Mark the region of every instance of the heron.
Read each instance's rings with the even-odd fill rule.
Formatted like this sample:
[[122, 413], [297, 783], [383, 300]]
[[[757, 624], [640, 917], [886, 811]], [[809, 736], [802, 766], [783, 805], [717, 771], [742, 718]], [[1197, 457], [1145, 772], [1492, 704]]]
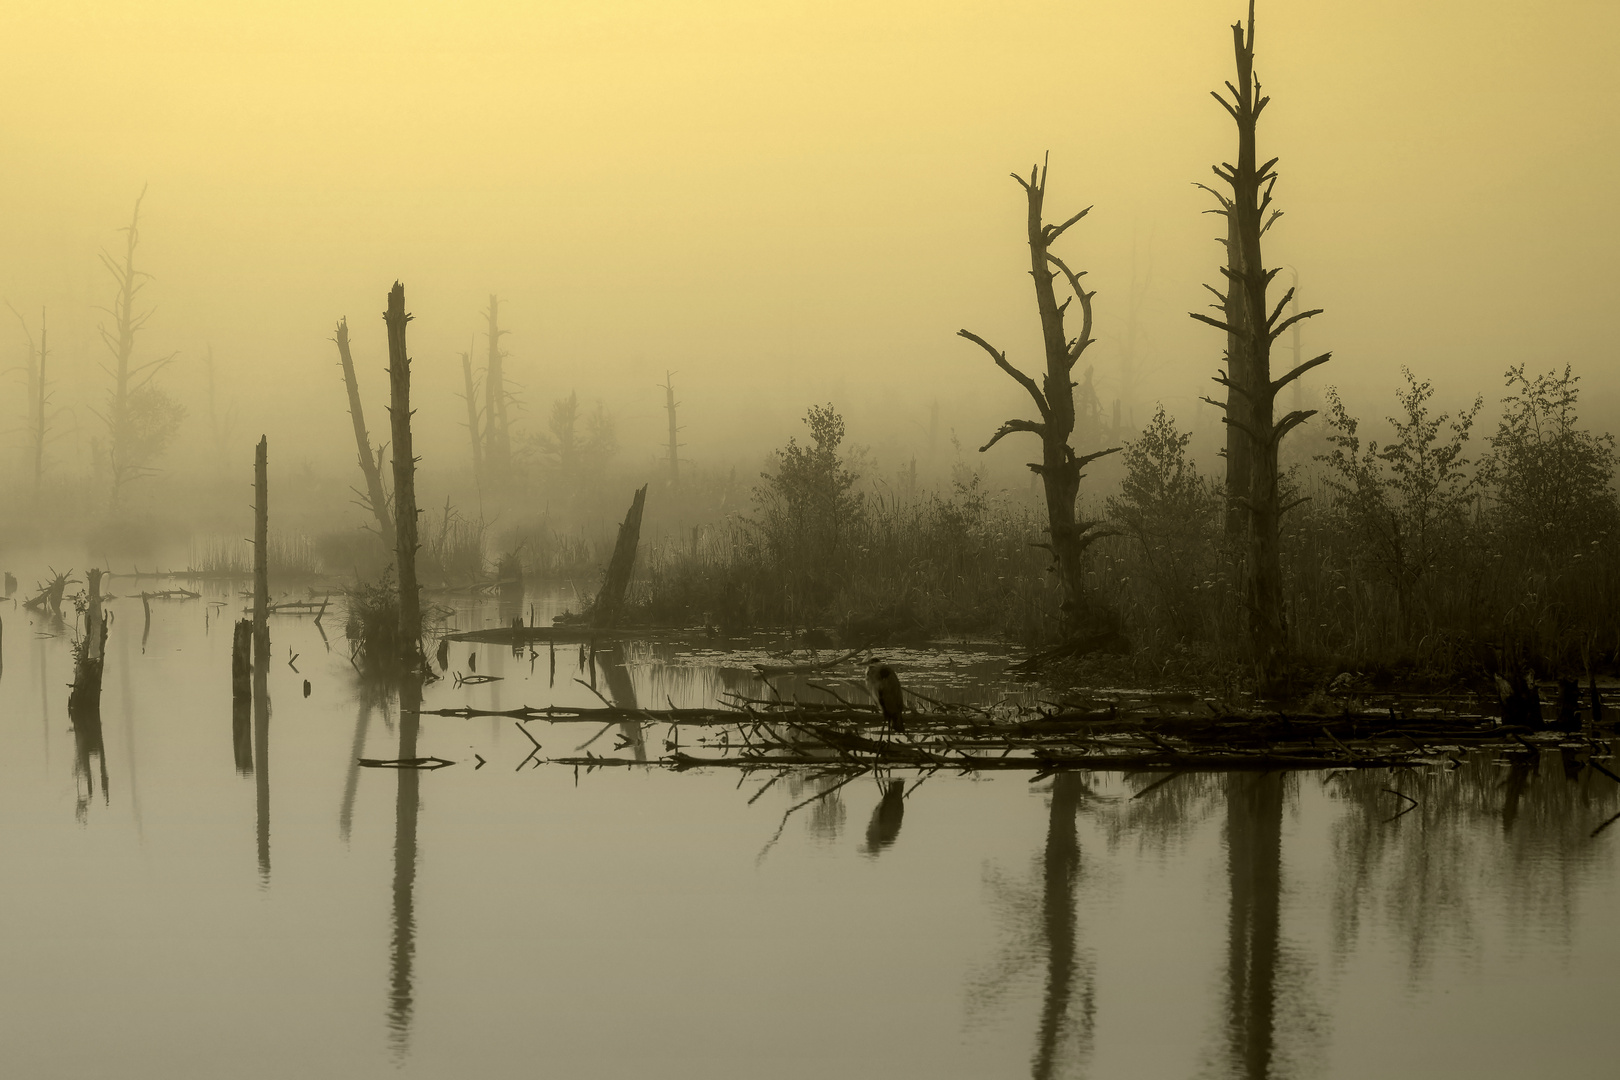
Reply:
[[905, 729], [902, 718], [903, 704], [903, 691], [899, 680], [893, 668], [883, 662], [874, 662], [868, 666], [865, 680], [868, 691], [881, 711], [885, 722], [896, 732], [904, 733]]

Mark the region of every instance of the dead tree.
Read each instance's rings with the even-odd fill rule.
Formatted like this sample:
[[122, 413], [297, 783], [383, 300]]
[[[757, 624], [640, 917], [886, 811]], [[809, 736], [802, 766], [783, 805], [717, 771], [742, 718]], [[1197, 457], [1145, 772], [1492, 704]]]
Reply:
[[666, 382], [662, 387], [666, 393], [666, 408], [668, 416], [668, 443], [669, 483], [672, 491], [678, 488], [679, 483], [678, 434], [679, 428], [677, 424], [677, 403], [673, 395], [672, 373], [666, 371]]
[[635, 494], [627, 515], [618, 532], [615, 548], [592, 611], [592, 624], [600, 628], [607, 628], [615, 625], [623, 608], [625, 597], [632, 574], [643, 513], [647, 485], [643, 485]]
[[[1028, 466], [1043, 482], [1050, 540], [1046, 545], [1059, 580], [1061, 620], [1065, 636], [1074, 637], [1117, 633], [1117, 620], [1084, 588], [1081, 565], [1084, 552], [1100, 535], [1097, 522], [1077, 519], [1076, 502], [1084, 468], [1094, 460], [1119, 450], [1115, 447], [1077, 456], [1069, 442], [1076, 420], [1073, 368], [1092, 340], [1094, 292], [1085, 291], [1079, 280], [1085, 273], [1073, 271], [1048, 248], [1091, 209], [1082, 210], [1059, 225], [1042, 224], [1047, 169], [1043, 166], [1034, 168], [1028, 181], [1016, 174], [1012, 176], [1026, 191], [1028, 205], [1027, 230], [1033, 276], [1047, 367], [1039, 385], [981, 337], [965, 329], [958, 332], [987, 351], [996, 364], [1028, 392], [1039, 412], [1040, 420], [1015, 419], [1004, 422], [980, 451], [985, 452], [1010, 433], [1027, 432], [1041, 437], [1042, 461]], [[1078, 298], [1083, 322], [1077, 337], [1069, 338], [1063, 321], [1070, 303]], [[1055, 299], [1053, 266], [1062, 273], [1074, 295], [1060, 304]]]
[[499, 338], [507, 333], [499, 327], [499, 301], [496, 295], [490, 294], [487, 316], [488, 355], [485, 376], [484, 450], [483, 459], [487, 478], [495, 485], [503, 485], [508, 477], [510, 462], [510, 438], [507, 413], [508, 396], [504, 380], [503, 362], [505, 355], [499, 345]]
[[100, 327], [100, 334], [114, 361], [108, 371], [114, 381], [107, 412], [102, 418], [109, 430], [108, 454], [114, 506], [125, 484], [153, 472], [150, 462], [165, 449], [179, 423], [182, 409], [152, 383], [156, 375], [174, 359], [176, 353], [138, 364], [133, 360], [136, 336], [150, 318], [153, 310], [137, 311], [138, 297], [150, 275], [135, 268], [133, 258], [139, 243], [139, 215], [145, 187], [136, 202], [130, 225], [122, 230], [126, 241], [121, 261], [102, 251], [99, 257], [118, 287], [111, 313], [114, 327]]
[[29, 447], [32, 458], [33, 486], [33, 501], [36, 511], [40, 506], [43, 484], [44, 451], [47, 438], [47, 406], [48, 402], [46, 362], [49, 353], [46, 309], [41, 308], [41, 330], [37, 348], [25, 319], [12, 307], [27, 338], [29, 350], [26, 366]]
[[268, 519], [267, 488], [267, 437], [262, 436], [256, 448], [255, 463], [254, 592], [253, 623], [255, 664], [257, 668], [267, 668], [269, 657], [268, 613], [269, 609], [268, 586]]
[[350, 348], [345, 317], [337, 325], [334, 339], [337, 344], [347, 392], [359, 462], [366, 486], [365, 493], [356, 491], [361, 505], [370, 510], [376, 519], [380, 537], [388, 548], [395, 547], [394, 524], [390, 514], [388, 497], [382, 481], [381, 466], [384, 446], [371, 447], [363, 415], [363, 410]]
[[1228, 367], [1214, 379], [1227, 390], [1227, 401], [1204, 400], [1223, 409], [1228, 430], [1228, 494], [1246, 537], [1245, 601], [1249, 611], [1249, 635], [1260, 683], [1270, 686], [1280, 674], [1286, 658], [1286, 629], [1281, 577], [1279, 521], [1288, 508], [1279, 502], [1278, 450], [1282, 438], [1316, 411], [1296, 409], [1275, 420], [1275, 402], [1278, 392], [1307, 371], [1330, 360], [1330, 352], [1298, 364], [1278, 379], [1271, 378], [1271, 348], [1288, 328], [1321, 312], [1317, 309], [1283, 316], [1295, 293], [1292, 287], [1272, 308], [1266, 290], [1281, 268], [1263, 268], [1261, 238], [1282, 212], [1271, 208], [1276, 158], [1258, 164], [1256, 121], [1268, 103], [1254, 74], [1254, 0], [1250, 0], [1247, 31], [1241, 22], [1232, 26], [1238, 83], [1225, 83], [1232, 99], [1211, 92], [1234, 120], [1238, 134], [1237, 163], [1217, 166], [1213, 170], [1230, 189], [1230, 195], [1201, 185], [1215, 195], [1228, 222], [1226, 292], [1207, 286], [1217, 297], [1221, 319], [1194, 312], [1190, 316], [1227, 333]]
[[406, 326], [412, 317], [405, 311], [403, 285], [396, 281], [389, 294], [385, 318], [388, 339], [392, 437], [397, 577], [399, 590], [399, 634], [401, 657], [407, 664], [419, 668], [426, 664], [421, 651], [422, 625], [416, 567], [416, 555], [419, 548], [410, 401], [410, 364], [406, 344]]
[[471, 349], [461, 354], [464, 380], [464, 397], [467, 409], [467, 423], [470, 439], [472, 455], [472, 463], [475, 486], [481, 494], [484, 487], [484, 467], [482, 447], [482, 437], [478, 406], [476, 385], [471, 362]]

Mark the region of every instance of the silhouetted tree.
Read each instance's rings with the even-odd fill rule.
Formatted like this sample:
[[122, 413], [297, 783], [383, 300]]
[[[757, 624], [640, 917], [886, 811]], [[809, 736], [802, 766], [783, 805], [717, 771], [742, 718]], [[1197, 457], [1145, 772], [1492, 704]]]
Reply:
[[[1101, 534], [1094, 529], [1100, 522], [1078, 520], [1076, 504], [1084, 467], [1096, 459], [1119, 450], [1118, 446], [1077, 456], [1069, 441], [1077, 423], [1073, 368], [1092, 340], [1092, 296], [1078, 281], [1084, 272], [1076, 273], [1048, 248], [1091, 209], [1086, 208], [1059, 225], [1042, 224], [1047, 172], [1045, 166], [1033, 168], [1029, 180], [1013, 174], [1026, 193], [1028, 205], [1027, 232], [1047, 369], [1039, 385], [985, 340], [964, 328], [957, 333], [981, 346], [1001, 368], [1029, 393], [1041, 418], [1006, 420], [980, 451], [987, 451], [1009, 433], [1026, 432], [1040, 436], [1043, 461], [1028, 466], [1043, 482], [1048, 516], [1049, 550], [1060, 582], [1060, 609], [1065, 633], [1074, 634], [1116, 630], [1117, 618], [1084, 588], [1081, 564], [1085, 551]], [[1069, 339], [1063, 319], [1073, 298], [1079, 299], [1083, 322], [1079, 335]], [[1055, 299], [1053, 266], [1061, 271], [1075, 295], [1060, 305]]]
[[113, 328], [101, 327], [99, 332], [114, 360], [108, 370], [114, 381], [104, 419], [110, 434], [107, 449], [112, 500], [115, 506], [125, 484], [156, 471], [152, 464], [169, 447], [184, 416], [184, 409], [154, 382], [155, 376], [174, 360], [175, 353], [138, 364], [134, 362], [136, 336], [145, 326], [153, 310], [137, 311], [138, 297], [150, 275], [135, 268], [134, 258], [139, 242], [139, 216], [145, 188], [136, 201], [130, 225], [123, 229], [126, 241], [121, 260], [103, 252], [99, 256], [118, 288], [111, 311]]
[[[1218, 297], [1222, 320], [1194, 312], [1191, 316], [1227, 333], [1227, 370], [1214, 379], [1228, 390], [1226, 402], [1204, 399], [1224, 410], [1228, 427], [1227, 490], [1231, 505], [1242, 508], [1246, 535], [1246, 593], [1250, 641], [1261, 684], [1273, 683], [1285, 661], [1287, 641], [1281, 575], [1279, 521], [1285, 510], [1279, 495], [1278, 447], [1282, 438], [1316, 410], [1293, 410], [1277, 421], [1274, 416], [1275, 397], [1281, 389], [1307, 371], [1331, 359], [1328, 352], [1299, 365], [1275, 381], [1271, 376], [1271, 346], [1290, 326], [1321, 312], [1313, 310], [1282, 317], [1292, 298], [1292, 289], [1270, 310], [1266, 290], [1280, 268], [1264, 269], [1260, 239], [1282, 211], [1270, 210], [1276, 157], [1259, 164], [1256, 147], [1256, 123], [1268, 102], [1254, 73], [1254, 9], [1250, 1], [1247, 34], [1242, 23], [1232, 25], [1238, 84], [1226, 83], [1233, 100], [1212, 92], [1233, 119], [1238, 130], [1238, 163], [1217, 165], [1213, 170], [1231, 189], [1230, 197], [1206, 187], [1219, 201], [1228, 224], [1225, 292], [1206, 286]], [[1228, 517], [1228, 536], [1237, 536], [1233, 517]]]

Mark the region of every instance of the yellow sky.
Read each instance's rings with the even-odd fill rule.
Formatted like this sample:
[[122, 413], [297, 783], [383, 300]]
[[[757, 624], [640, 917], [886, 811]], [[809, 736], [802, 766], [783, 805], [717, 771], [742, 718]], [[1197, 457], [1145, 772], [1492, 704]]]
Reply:
[[[96, 377], [95, 312], [111, 291], [95, 259], [148, 183], [143, 253], [157, 307], [143, 350], [182, 353], [170, 381], [199, 415], [200, 356], [211, 343], [245, 430], [293, 439], [309, 455], [349, 454], [329, 330], [338, 315], [350, 317], [369, 395], [380, 404], [383, 294], [396, 277], [407, 285], [427, 447], [457, 446], [459, 361], [489, 291], [502, 295], [514, 376], [527, 385], [532, 414], [569, 388], [604, 397], [621, 418], [627, 457], [653, 455], [663, 370], [678, 369], [691, 455], [701, 460], [782, 441], [809, 400], [834, 398], [850, 417], [851, 436], [896, 463], [932, 399], [975, 446], [1002, 417], [1023, 412], [1020, 391], [953, 331], [970, 326], [1032, 366], [1039, 339], [1023, 260], [1021, 192], [1006, 175], [1051, 150], [1053, 213], [1096, 205], [1061, 248], [1098, 288], [1097, 384], [1114, 395], [1132, 268], [1151, 277], [1139, 318], [1152, 376], [1136, 414], [1161, 397], [1190, 424], [1220, 350], [1219, 335], [1186, 319], [1221, 257], [1199, 182], [1232, 145], [1230, 123], [1207, 93], [1230, 75], [1234, 0], [737, 3], [14, 3], [0, 82], [0, 296], [28, 312], [51, 305], [65, 399], [88, 401]], [[1262, 154], [1281, 154], [1280, 222], [1267, 259], [1298, 268], [1307, 304], [1328, 309], [1307, 331], [1307, 347], [1337, 354], [1321, 377], [1379, 404], [1402, 362], [1434, 378], [1444, 394], [1493, 397], [1507, 363], [1576, 363], [1596, 397], [1620, 398], [1609, 313], [1615, 305], [1620, 103], [1612, 73], [1620, 6], [1595, 2], [1271, 2], [1259, 6], [1258, 72], [1275, 99], [1262, 122]], [[8, 367], [22, 351], [16, 332], [0, 341]]]

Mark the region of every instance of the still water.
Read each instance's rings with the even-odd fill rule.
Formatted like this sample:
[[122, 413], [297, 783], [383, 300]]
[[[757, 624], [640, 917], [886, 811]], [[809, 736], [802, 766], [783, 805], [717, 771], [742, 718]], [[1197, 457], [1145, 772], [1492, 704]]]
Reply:
[[[1620, 809], [1620, 785], [1587, 767], [1567, 776], [1562, 759], [1477, 755], [1453, 770], [1262, 774], [1068, 773], [1030, 784], [1026, 775], [768, 775], [535, 765], [530, 742], [510, 719], [400, 718], [397, 700], [360, 682], [332, 614], [329, 646], [309, 617], [273, 617], [267, 717], [232, 725], [229, 625], [240, 603], [217, 589], [199, 601], [153, 602], [148, 624], [138, 595], [112, 600], [99, 732], [68, 721], [72, 627], [6, 605], [0, 697], [0, 1072], [9, 1077], [1105, 1077], [1608, 1077], [1620, 1074], [1610, 1021], [1620, 980], [1620, 826], [1590, 835]], [[574, 649], [523, 655], [492, 645], [453, 645], [450, 671], [500, 677], [481, 685], [430, 684], [423, 708], [597, 703], [576, 676], [643, 707], [705, 705], [727, 690], [758, 692], [746, 668], [759, 657], [707, 644], [602, 650], [588, 671]], [[932, 693], [993, 702], [1008, 692], [992, 656], [947, 652], [901, 673]], [[595, 735], [595, 752], [659, 756], [667, 732], [532, 722], [543, 755], [567, 756]], [[355, 767], [356, 759], [422, 755], [457, 762], [429, 773]], [[453, 620], [462, 629], [510, 623], [511, 610], [462, 600]], [[138, 582], [113, 577], [111, 591], [134, 595]]]

